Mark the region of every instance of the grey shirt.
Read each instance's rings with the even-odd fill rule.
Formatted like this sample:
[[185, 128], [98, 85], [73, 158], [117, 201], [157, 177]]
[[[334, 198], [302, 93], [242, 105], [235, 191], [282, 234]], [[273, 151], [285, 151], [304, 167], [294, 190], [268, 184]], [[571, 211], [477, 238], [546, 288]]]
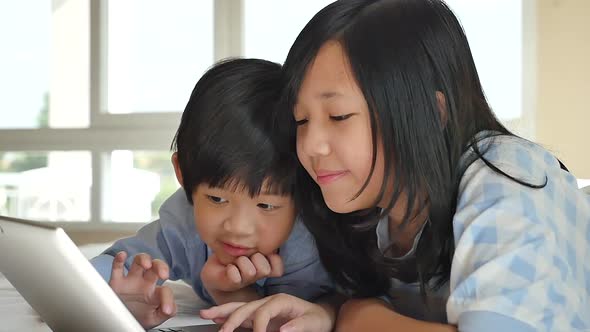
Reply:
[[[380, 298], [391, 304], [395, 311], [403, 315], [411, 317], [418, 320], [447, 323], [446, 304], [449, 294], [449, 287], [448, 283], [444, 285], [434, 293], [430, 293], [427, 299], [427, 303], [424, 302], [420, 293], [420, 286], [418, 282], [409, 283], [405, 283], [395, 278], [391, 278], [389, 292]], [[380, 220], [376, 228], [377, 243], [380, 250], [383, 253], [391, 243], [389, 232], [389, 223], [387, 218]], [[414, 239], [412, 248], [405, 254], [400, 257], [389, 257], [387, 258], [402, 260], [408, 260], [415, 257], [416, 248], [423, 231], [423, 225]]]

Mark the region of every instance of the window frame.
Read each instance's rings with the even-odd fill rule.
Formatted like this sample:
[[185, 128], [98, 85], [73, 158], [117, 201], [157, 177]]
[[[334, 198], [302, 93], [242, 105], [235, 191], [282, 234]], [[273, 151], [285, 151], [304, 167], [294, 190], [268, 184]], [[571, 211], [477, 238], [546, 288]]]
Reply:
[[[106, 74], [106, 44], [107, 1], [99, 1], [89, 0], [90, 32], [90, 58], [89, 67], [90, 86], [89, 103], [89, 128], [64, 129], [60, 128], [19, 129], [0, 129], [0, 151], [28, 152], [37, 151], [90, 151], [92, 160], [92, 183], [89, 221], [57, 222], [47, 222], [70, 231], [102, 231], [125, 232], [134, 231], [153, 220], [144, 220], [136, 222], [113, 222], [104, 218], [106, 211], [105, 199], [108, 194], [110, 161], [110, 152], [114, 150], [168, 150], [181, 116], [181, 112], [121, 114], [109, 114], [102, 111], [108, 86], [104, 78]], [[508, 123], [509, 127], [516, 129], [527, 138], [534, 139], [534, 124], [536, 104], [536, 65], [537, 61], [536, 42], [536, 2], [532, 0], [522, 0], [523, 10], [523, 53], [522, 57], [523, 71], [523, 95], [522, 116], [514, 124]], [[244, 0], [214, 0], [214, 38], [214, 61], [244, 53]]]

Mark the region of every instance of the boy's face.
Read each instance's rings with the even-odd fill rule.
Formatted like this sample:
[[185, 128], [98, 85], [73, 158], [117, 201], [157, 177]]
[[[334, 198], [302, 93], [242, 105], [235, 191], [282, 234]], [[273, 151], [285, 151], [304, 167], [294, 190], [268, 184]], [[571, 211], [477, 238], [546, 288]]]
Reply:
[[240, 256], [250, 256], [255, 253], [259, 252], [265, 255], [271, 254], [286, 241], [291, 231], [295, 217], [295, 210], [293, 201], [290, 196], [283, 196], [265, 193], [263, 188], [260, 195], [251, 198], [247, 190], [233, 190], [222, 188], [210, 187], [206, 184], [201, 184], [192, 192], [193, 204], [196, 227], [202, 240], [212, 249], [220, 261], [224, 264], [231, 264]]

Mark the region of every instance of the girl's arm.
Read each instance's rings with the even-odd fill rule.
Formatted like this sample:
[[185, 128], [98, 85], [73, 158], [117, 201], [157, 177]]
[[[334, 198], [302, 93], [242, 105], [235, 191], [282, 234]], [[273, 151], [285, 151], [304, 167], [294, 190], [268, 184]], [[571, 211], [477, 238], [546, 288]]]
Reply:
[[455, 326], [421, 321], [401, 315], [392, 310], [392, 308], [379, 299], [354, 299], [346, 302], [340, 309], [336, 324], [335, 332], [364, 331], [394, 331], [431, 332], [454, 332], [458, 331]]
[[558, 160], [542, 148], [518, 138], [505, 137], [496, 141], [486, 153], [487, 161], [497, 166], [514, 178], [540, 188], [526, 186], [495, 172], [481, 160], [475, 161], [465, 172], [461, 181], [453, 223], [455, 247], [449, 283], [450, 295], [446, 303], [447, 320], [465, 332], [504, 331], [587, 331], [590, 326], [588, 307], [590, 294], [583, 271], [590, 271], [590, 265], [586, 255], [590, 250], [589, 241], [581, 240], [589, 229], [590, 201], [577, 188], [575, 178], [560, 168]]

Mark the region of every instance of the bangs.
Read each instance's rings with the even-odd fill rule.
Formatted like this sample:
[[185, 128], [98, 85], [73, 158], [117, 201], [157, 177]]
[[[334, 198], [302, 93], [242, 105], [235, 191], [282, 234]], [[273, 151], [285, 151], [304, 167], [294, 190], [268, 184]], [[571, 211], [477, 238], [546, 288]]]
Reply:
[[183, 180], [188, 198], [198, 185], [202, 184], [233, 191], [246, 191], [252, 197], [267, 193], [275, 195], [288, 196], [293, 195], [295, 187], [295, 168], [296, 163], [295, 154], [278, 148], [267, 135], [263, 135], [258, 129], [250, 128], [253, 130], [241, 131], [236, 131], [234, 135], [229, 135], [216, 132], [215, 138], [204, 144], [196, 144], [183, 155], [179, 155], [179, 161], [183, 169], [192, 171], [183, 171]]
[[233, 173], [224, 173], [220, 167], [218, 172], [205, 174], [199, 183], [206, 184], [211, 187], [236, 192], [247, 192], [251, 198], [252, 196], [267, 195], [292, 196], [295, 188], [294, 173], [290, 170], [294, 167], [269, 167], [265, 173], [259, 169], [248, 168], [235, 170]]
[[183, 113], [181, 123], [173, 142], [173, 149], [177, 149], [177, 156], [184, 189], [188, 200], [192, 203], [192, 193], [199, 184], [236, 191], [247, 191], [251, 197], [266, 193], [282, 195], [293, 195], [297, 160], [293, 148], [294, 144], [285, 134], [286, 130], [276, 117], [276, 104], [282, 88], [281, 79], [281, 66], [264, 60], [252, 59], [235, 59], [219, 63], [212, 68], [199, 80]]

